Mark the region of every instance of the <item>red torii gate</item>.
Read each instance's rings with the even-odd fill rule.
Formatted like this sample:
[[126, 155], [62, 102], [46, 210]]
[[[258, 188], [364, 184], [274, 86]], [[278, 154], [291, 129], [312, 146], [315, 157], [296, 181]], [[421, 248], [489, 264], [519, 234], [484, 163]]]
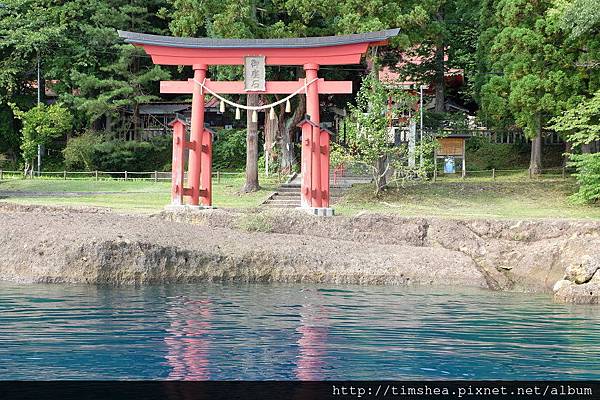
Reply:
[[[204, 125], [205, 91], [214, 94], [246, 94], [256, 92], [267, 94], [306, 94], [307, 119], [302, 123], [301, 188], [301, 206], [320, 215], [332, 215], [329, 205], [329, 133], [320, 127], [319, 94], [331, 94], [352, 93], [352, 81], [326, 81], [318, 78], [319, 65], [357, 64], [370, 46], [386, 45], [390, 38], [398, 34], [398, 28], [384, 31], [339, 36], [281, 39], [236, 39], [184, 38], [152, 35], [123, 31], [119, 31], [119, 36], [127, 42], [144, 48], [155, 64], [170, 65], [191, 65], [194, 71], [194, 78], [187, 81], [163, 81], [160, 85], [161, 93], [193, 94], [190, 141], [185, 140], [185, 127], [182, 121], [174, 120], [173, 156], [172, 205], [183, 205], [184, 196], [189, 196], [189, 205], [212, 207], [212, 134]], [[246, 82], [214, 82], [206, 78], [208, 67], [212, 65], [243, 65], [246, 57], [263, 57], [264, 65], [304, 66], [305, 78], [297, 81], [276, 81], [264, 82], [264, 88], [249, 89]], [[183, 187], [185, 149], [189, 149], [188, 174], [188, 187]]]

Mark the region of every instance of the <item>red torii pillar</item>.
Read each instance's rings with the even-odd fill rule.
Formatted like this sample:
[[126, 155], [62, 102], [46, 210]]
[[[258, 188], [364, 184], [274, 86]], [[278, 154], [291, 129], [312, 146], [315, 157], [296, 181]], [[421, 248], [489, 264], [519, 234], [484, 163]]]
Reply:
[[[191, 190], [191, 205], [199, 205], [202, 164], [202, 150], [204, 126], [205, 114], [205, 97], [200, 86], [196, 85], [193, 87], [190, 142], [193, 144], [189, 151], [188, 185]], [[194, 79], [202, 82], [206, 77], [207, 65], [194, 65]], [[202, 205], [207, 206], [211, 205], [211, 200], [202, 195]]]
[[[329, 149], [330, 131], [320, 128], [320, 116], [319, 85], [309, 85], [306, 92], [306, 108], [308, 120], [303, 121], [299, 125], [302, 129], [302, 156], [301, 169], [302, 173], [301, 202], [303, 207], [328, 209], [330, 201], [330, 162]], [[311, 63], [304, 66], [306, 81], [310, 82], [317, 78], [318, 64]], [[328, 214], [325, 210], [323, 214]]]
[[[310, 207], [317, 208], [321, 208], [323, 203], [323, 197], [328, 193], [323, 193], [321, 187], [322, 185], [321, 178], [324, 174], [328, 176], [328, 171], [321, 171], [321, 161], [320, 120], [319, 93], [318, 85], [311, 85], [307, 88], [306, 95], [306, 111], [311, 121], [314, 125], [312, 126], [310, 152], [311, 162], [310, 186], [311, 190], [310, 197]], [[309, 82], [317, 77], [317, 72], [320, 67], [316, 64], [305, 64], [304, 69], [306, 73], [306, 80]], [[303, 154], [306, 153], [303, 146]]]

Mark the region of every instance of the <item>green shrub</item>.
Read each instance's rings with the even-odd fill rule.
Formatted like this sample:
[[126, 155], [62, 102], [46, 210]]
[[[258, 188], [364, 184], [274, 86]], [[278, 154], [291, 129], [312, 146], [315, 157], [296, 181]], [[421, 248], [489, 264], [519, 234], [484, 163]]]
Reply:
[[[278, 173], [276, 172], [280, 170], [280, 160], [278, 157], [274, 159], [276, 160], [270, 160], [269, 163], [269, 171], [271, 174], [274, 173]], [[264, 173], [266, 164], [265, 161], [265, 154], [266, 153], [262, 152], [259, 157], [258, 160], [258, 169], [259, 171]]]
[[245, 168], [246, 154], [246, 130], [241, 130], [225, 129], [218, 132], [216, 139], [213, 143], [213, 169], [218, 170], [241, 169]]
[[39, 104], [27, 111], [21, 111], [16, 105], [12, 104], [14, 116], [21, 120], [23, 125], [21, 130], [22, 140], [21, 144], [22, 156], [26, 163], [33, 163], [33, 159], [37, 156], [38, 145], [46, 146], [53, 140], [62, 136], [71, 130], [73, 120], [73, 116], [67, 108], [57, 103], [49, 106], [43, 104]]
[[593, 154], [574, 154], [570, 155], [570, 160], [569, 165], [575, 167], [577, 171], [575, 175], [579, 185], [579, 190], [571, 196], [571, 200], [576, 203], [600, 203], [600, 153], [595, 153]]
[[[107, 171], [167, 171], [171, 170], [172, 150], [172, 139], [171, 135], [154, 137], [148, 141], [139, 141], [107, 140], [108, 133], [86, 132], [79, 136], [71, 138], [63, 152], [65, 166], [71, 170], [81, 169]], [[246, 155], [246, 130], [222, 130], [217, 135], [213, 144], [213, 169], [218, 170], [243, 169], [245, 165]]]
[[95, 169], [105, 171], [145, 171], [164, 170], [169, 167], [172, 155], [172, 138], [169, 136], [159, 136], [147, 141], [129, 141], [113, 140], [95, 144], [92, 159], [92, 164]]
[[95, 166], [93, 162], [96, 149], [105, 139], [105, 135], [101, 133], [92, 131], [87, 131], [82, 134], [69, 139], [66, 146], [63, 150], [64, 164], [67, 169], [74, 170], [84, 169], [85, 170], [93, 170]]
[[[138, 141], [106, 140], [107, 133], [87, 132], [69, 140], [63, 152], [66, 167], [70, 169], [80, 169], [108, 171], [151, 171], [158, 170], [167, 171], [171, 169], [172, 149], [172, 139], [171, 135], [154, 137], [148, 141]], [[216, 170], [243, 169], [245, 165], [246, 153], [246, 130], [221, 130], [213, 142], [213, 168]]]
[[510, 169], [527, 168], [529, 154], [527, 145], [521, 144], [503, 144], [491, 143], [486, 137], [471, 137], [466, 140], [466, 156], [467, 168], [470, 170]]
[[[585, 99], [575, 106], [570, 108], [561, 115], [553, 118], [551, 128], [564, 135], [571, 143], [573, 147], [581, 146], [590, 144], [595, 141], [600, 140], [600, 89], [591, 98]], [[572, 201], [582, 203], [598, 203], [600, 198], [600, 154], [569, 154], [570, 161], [569, 165], [576, 167], [576, 177], [579, 184], [579, 191], [571, 196]]]
[[19, 131], [15, 125], [12, 110], [6, 105], [0, 104], [0, 154], [0, 167], [7, 169], [16, 169], [16, 157], [19, 153], [20, 137]]

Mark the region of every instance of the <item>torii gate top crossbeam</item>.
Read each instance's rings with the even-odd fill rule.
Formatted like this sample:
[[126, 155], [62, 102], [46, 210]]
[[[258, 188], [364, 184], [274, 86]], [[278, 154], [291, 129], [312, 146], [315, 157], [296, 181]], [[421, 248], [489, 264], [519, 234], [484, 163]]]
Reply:
[[225, 39], [203, 38], [185, 38], [144, 34], [125, 31], [119, 31], [119, 36], [127, 42], [144, 48], [155, 64], [172, 65], [243, 65], [245, 55], [265, 55], [267, 65], [302, 65], [310, 63], [321, 65], [331, 65], [354, 64], [359, 63], [361, 57], [371, 45], [386, 45], [390, 38], [398, 35], [399, 29], [389, 30], [349, 35], [318, 37], [278, 39]]
[[[266, 81], [266, 90], [260, 92], [264, 94], [291, 94], [304, 86], [304, 79], [296, 81]], [[348, 94], [352, 93], [352, 81], [327, 81], [320, 79], [314, 83], [318, 86], [320, 94]], [[214, 82], [208, 79], [205, 82], [206, 87], [219, 94], [238, 94], [245, 93], [244, 88], [244, 82], [240, 81], [220, 82], [218, 81]], [[160, 81], [160, 92], [172, 94], [188, 94], [193, 93], [194, 82], [192, 78], [187, 81]], [[301, 90], [300, 93], [305, 94], [305, 90]]]

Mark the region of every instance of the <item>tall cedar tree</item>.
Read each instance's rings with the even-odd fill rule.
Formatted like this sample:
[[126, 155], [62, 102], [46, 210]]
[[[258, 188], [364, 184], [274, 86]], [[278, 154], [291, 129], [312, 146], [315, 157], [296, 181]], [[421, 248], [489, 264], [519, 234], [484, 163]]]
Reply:
[[564, 46], [565, 35], [559, 26], [559, 17], [551, 10], [551, 1], [500, 0], [487, 3], [495, 11], [487, 23], [489, 27], [482, 35], [491, 40], [489, 46], [485, 45], [487, 52], [485, 62], [489, 72], [495, 72], [487, 76], [480, 92], [481, 111], [486, 121], [495, 128], [514, 123], [532, 142], [530, 162], [530, 173], [541, 174], [543, 130], [549, 119], [558, 114], [578, 100], [581, 84], [581, 77], [574, 68], [575, 62], [575, 53], [568, 47]]

